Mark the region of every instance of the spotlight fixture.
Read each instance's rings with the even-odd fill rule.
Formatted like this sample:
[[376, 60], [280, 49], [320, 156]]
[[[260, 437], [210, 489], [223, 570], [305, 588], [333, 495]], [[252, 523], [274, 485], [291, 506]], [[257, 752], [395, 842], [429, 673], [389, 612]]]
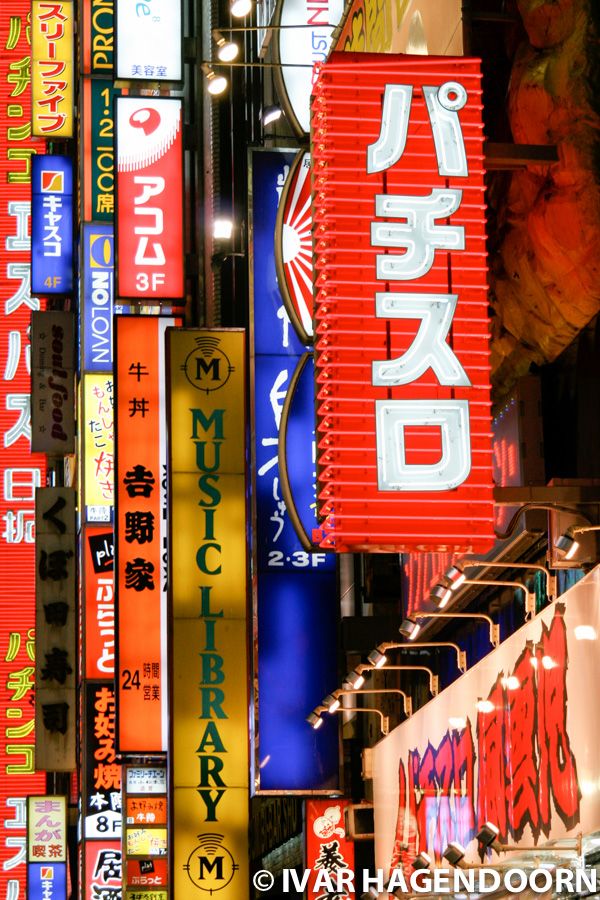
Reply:
[[280, 119], [283, 114], [283, 110], [278, 105], [272, 105], [264, 108], [261, 116], [263, 127], [265, 127]]
[[252, 0], [234, 0], [230, 5], [230, 12], [233, 17], [238, 18], [244, 18], [252, 11]]
[[362, 672], [358, 671], [355, 669], [348, 673], [344, 680], [344, 683], [349, 685], [351, 689], [360, 689], [364, 685], [365, 679]]
[[227, 79], [223, 76], [214, 72], [207, 64], [203, 63], [201, 67], [207, 81], [207, 89], [210, 94], [214, 96], [220, 95], [227, 89], [228, 83]]
[[[372, 707], [350, 707], [346, 708], [341, 706], [338, 708], [328, 710], [333, 714], [336, 713], [351, 713], [360, 712], [373, 713], [379, 716], [381, 733], [385, 736], [389, 733], [389, 717], [384, 715], [379, 709]], [[311, 724], [309, 715], [306, 720]], [[314, 725], [311, 727], [318, 727]]]
[[579, 542], [575, 539], [573, 535], [566, 532], [559, 536], [555, 542], [555, 548], [564, 554], [564, 559], [569, 560], [575, 555], [580, 546]]
[[410, 641], [414, 641], [418, 635], [421, 629], [421, 625], [416, 621], [408, 616], [400, 625], [399, 632]]
[[418, 870], [430, 869], [432, 862], [431, 857], [427, 853], [423, 851], [417, 855], [417, 857], [413, 860], [412, 865], [413, 869]]
[[[465, 672], [467, 668], [466, 652], [461, 649], [458, 644], [448, 641], [434, 641], [430, 642], [420, 642], [413, 645], [404, 643], [394, 642], [385, 642], [377, 646], [376, 650], [381, 654], [385, 654], [390, 650], [395, 649], [413, 652], [424, 649], [443, 648], [450, 648], [455, 651], [457, 660], [457, 666], [461, 672]], [[412, 623], [420, 629], [419, 625], [411, 619], [405, 619], [400, 627], [401, 634], [406, 635], [405, 627], [408, 622]], [[371, 662], [371, 653], [368, 658]], [[374, 668], [380, 668], [381, 666], [374, 666]]]
[[463, 868], [469, 868], [468, 863], [466, 863], [464, 859], [466, 850], [457, 842], [451, 842], [445, 849], [442, 855], [452, 866]]
[[447, 584], [441, 583], [437, 583], [432, 587], [429, 597], [440, 609], [444, 608], [447, 604], [452, 595], [452, 589]]
[[459, 563], [455, 563], [445, 572], [445, 576], [448, 580], [453, 591], [458, 589], [466, 580], [466, 575], [463, 567]]
[[580, 548], [580, 544], [576, 537], [578, 535], [600, 530], [600, 526], [571, 526], [567, 531], [560, 535], [556, 540], [554, 544], [555, 548], [563, 553], [563, 559], [568, 560], [572, 559]]
[[483, 849], [493, 849], [498, 853], [502, 851], [502, 846], [498, 840], [499, 834], [499, 830], [492, 822], [486, 822], [476, 836], [478, 842], [482, 845]]
[[234, 42], [225, 38], [218, 30], [214, 29], [213, 28], [212, 35], [217, 47], [217, 57], [222, 62], [230, 62], [236, 59], [239, 53], [239, 46]]
[[484, 850], [491, 849], [497, 853], [521, 851], [560, 851], [575, 852], [581, 857], [583, 834], [578, 834], [575, 838], [548, 842], [531, 846], [525, 846], [521, 844], [504, 844], [499, 839], [499, 829], [494, 823], [487, 821], [476, 835], [477, 840], [482, 846]]
[[430, 613], [421, 613], [415, 614], [415, 619], [419, 620], [424, 619], [446, 618], [451, 619], [458, 618], [480, 619], [487, 622], [489, 626], [490, 640], [491, 644], [496, 648], [500, 642], [500, 636], [499, 625], [493, 622], [490, 616], [484, 613], [438, 612], [432, 612]]
[[[552, 575], [546, 566], [535, 563], [527, 563], [509, 562], [476, 558], [469, 558], [453, 564], [445, 573], [443, 580], [449, 583], [451, 591], [455, 591], [466, 582], [466, 578], [461, 580], [455, 573], [467, 569], [478, 568], [489, 569], [493, 568], [516, 569], [540, 571], [545, 575], [547, 597], [552, 600], [556, 595], [556, 576]], [[476, 579], [473, 583], [485, 583], [480, 579]], [[572, 529], [577, 531], [589, 530], [583, 529]], [[497, 581], [493, 583], [503, 584]]]
[[439, 676], [434, 673], [429, 667], [421, 665], [387, 665], [377, 670], [385, 672], [394, 671], [417, 671], [427, 673], [429, 680], [429, 689], [432, 696], [437, 696], [439, 689]]
[[307, 723], [315, 730], [319, 728], [323, 725], [323, 721], [320, 714], [313, 710], [306, 718]]
[[[396, 688], [384, 688], [378, 689], [374, 688], [362, 689], [347, 689], [343, 688], [326, 696], [323, 701], [323, 705], [329, 713], [337, 712], [341, 705], [340, 701], [336, 703], [331, 703], [331, 699], [335, 701], [341, 696], [361, 694], [397, 694], [403, 697], [404, 714], [409, 718], [412, 714], [412, 700], [403, 690]], [[344, 707], [343, 712], [352, 712], [354, 707]]]
[[324, 698], [322, 702], [324, 707], [326, 707], [327, 712], [332, 713], [339, 709], [341, 704], [340, 696], [343, 692], [338, 690], [329, 694]]
[[386, 655], [377, 648], [369, 653], [367, 658], [369, 662], [373, 667], [373, 668], [378, 669], [386, 665], [387, 659]]

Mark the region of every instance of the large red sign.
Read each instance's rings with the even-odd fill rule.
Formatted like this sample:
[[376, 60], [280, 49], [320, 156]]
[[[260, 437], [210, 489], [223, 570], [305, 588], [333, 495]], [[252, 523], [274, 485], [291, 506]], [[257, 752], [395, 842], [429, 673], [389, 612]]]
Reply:
[[40, 309], [40, 301], [30, 296], [30, 246], [28, 228], [30, 209], [30, 158], [33, 153], [44, 150], [44, 143], [29, 139], [31, 114], [29, 21], [31, 0], [3, 0], [0, 21], [0, 114], [3, 124], [0, 134], [0, 466], [0, 711], [0, 819], [3, 823], [3, 835], [0, 841], [0, 897], [26, 896], [26, 795], [45, 792], [45, 775], [35, 773], [34, 753], [35, 589], [35, 488], [45, 483], [45, 457], [30, 453], [30, 375], [28, 369], [28, 331], [32, 310]]
[[117, 145], [117, 290], [119, 297], [143, 302], [178, 299], [184, 297], [183, 253], [182, 101], [174, 98], [116, 98]]
[[341, 551], [485, 551], [493, 542], [492, 467], [480, 72], [477, 60], [336, 53], [321, 68], [314, 87], [312, 114], [313, 205], [316, 286], [316, 340], [319, 513], [325, 518], [321, 546]]

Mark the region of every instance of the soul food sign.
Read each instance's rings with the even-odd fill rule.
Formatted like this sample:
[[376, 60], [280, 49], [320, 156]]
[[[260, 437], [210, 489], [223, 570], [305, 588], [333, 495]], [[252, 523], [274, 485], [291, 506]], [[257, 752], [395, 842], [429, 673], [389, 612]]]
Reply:
[[476, 834], [487, 820], [498, 826], [500, 842], [531, 844], [597, 830], [600, 826], [598, 767], [600, 760], [597, 742], [590, 733], [590, 718], [575, 704], [598, 673], [597, 644], [600, 622], [597, 606], [598, 577], [596, 573], [570, 590], [563, 603], [555, 604], [523, 628], [378, 745], [374, 752], [374, 787], [377, 866], [409, 870], [417, 854], [424, 851], [439, 860], [448, 842], [457, 841], [468, 848], [467, 858], [477, 860]]
[[312, 126], [315, 267], [317, 276], [316, 331], [319, 505], [326, 522], [322, 544], [339, 550], [487, 549], [493, 538], [488, 336], [485, 261], [480, 74], [477, 61], [335, 53], [322, 68], [314, 88]]

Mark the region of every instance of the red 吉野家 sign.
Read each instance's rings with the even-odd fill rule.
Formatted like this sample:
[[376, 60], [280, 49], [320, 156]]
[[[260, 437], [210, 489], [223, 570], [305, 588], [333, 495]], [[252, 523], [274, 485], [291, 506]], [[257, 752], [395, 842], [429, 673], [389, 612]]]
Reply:
[[30, 377], [28, 366], [29, 339], [28, 334], [32, 310], [40, 310], [40, 300], [30, 295], [30, 237], [29, 232], [31, 189], [30, 154], [44, 151], [44, 141], [31, 140], [30, 25], [31, 2], [27, 0], [4, 0], [0, 20], [0, 114], [4, 123], [0, 135], [0, 383], [0, 650], [0, 819], [3, 825], [0, 841], [0, 897], [26, 896], [26, 796], [45, 792], [45, 775], [35, 771], [35, 696], [35, 489], [45, 483], [45, 456], [31, 454]]
[[321, 545], [338, 551], [487, 550], [493, 541], [492, 467], [480, 72], [478, 60], [365, 54], [334, 53], [320, 71], [313, 90], [312, 119], [313, 203], [316, 296], [315, 358], [317, 387], [318, 505], [325, 524]]
[[118, 97], [116, 102], [117, 166], [117, 291], [119, 296], [143, 302], [182, 298], [184, 293], [183, 258], [182, 101], [174, 98]]

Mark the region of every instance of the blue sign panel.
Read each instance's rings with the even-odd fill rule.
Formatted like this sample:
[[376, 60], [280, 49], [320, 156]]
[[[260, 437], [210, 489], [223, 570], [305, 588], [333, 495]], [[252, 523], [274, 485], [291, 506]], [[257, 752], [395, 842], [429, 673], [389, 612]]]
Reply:
[[[295, 333], [287, 315], [277, 283], [274, 253], [274, 237], [277, 206], [295, 152], [255, 151], [252, 156], [253, 282], [254, 408], [256, 525], [254, 535], [257, 572], [256, 603], [258, 622], [258, 756], [255, 774], [260, 790], [330, 791], [338, 786], [338, 729], [335, 720], [315, 732], [305, 721], [306, 716], [336, 684], [337, 600], [335, 555], [307, 552], [296, 533], [283, 497], [278, 455], [284, 402], [298, 364], [307, 350]], [[291, 401], [287, 431], [287, 474], [296, 510], [309, 536], [317, 524], [315, 513], [315, 480], [313, 369], [311, 363], [305, 365]], [[302, 672], [302, 678], [290, 679], [290, 672]]]
[[28, 877], [27, 894], [28, 900], [66, 900], [67, 881], [66, 876], [66, 863], [28, 863]]
[[83, 367], [85, 371], [96, 372], [112, 371], [113, 363], [113, 333], [112, 329], [114, 294], [114, 233], [112, 225], [86, 223], [83, 227], [82, 258], [83, 270], [83, 296], [81, 304], [81, 330], [83, 338]]
[[31, 162], [32, 206], [31, 213], [31, 293], [49, 295], [70, 293], [73, 289], [73, 164], [71, 157], [52, 155], [33, 155]]

